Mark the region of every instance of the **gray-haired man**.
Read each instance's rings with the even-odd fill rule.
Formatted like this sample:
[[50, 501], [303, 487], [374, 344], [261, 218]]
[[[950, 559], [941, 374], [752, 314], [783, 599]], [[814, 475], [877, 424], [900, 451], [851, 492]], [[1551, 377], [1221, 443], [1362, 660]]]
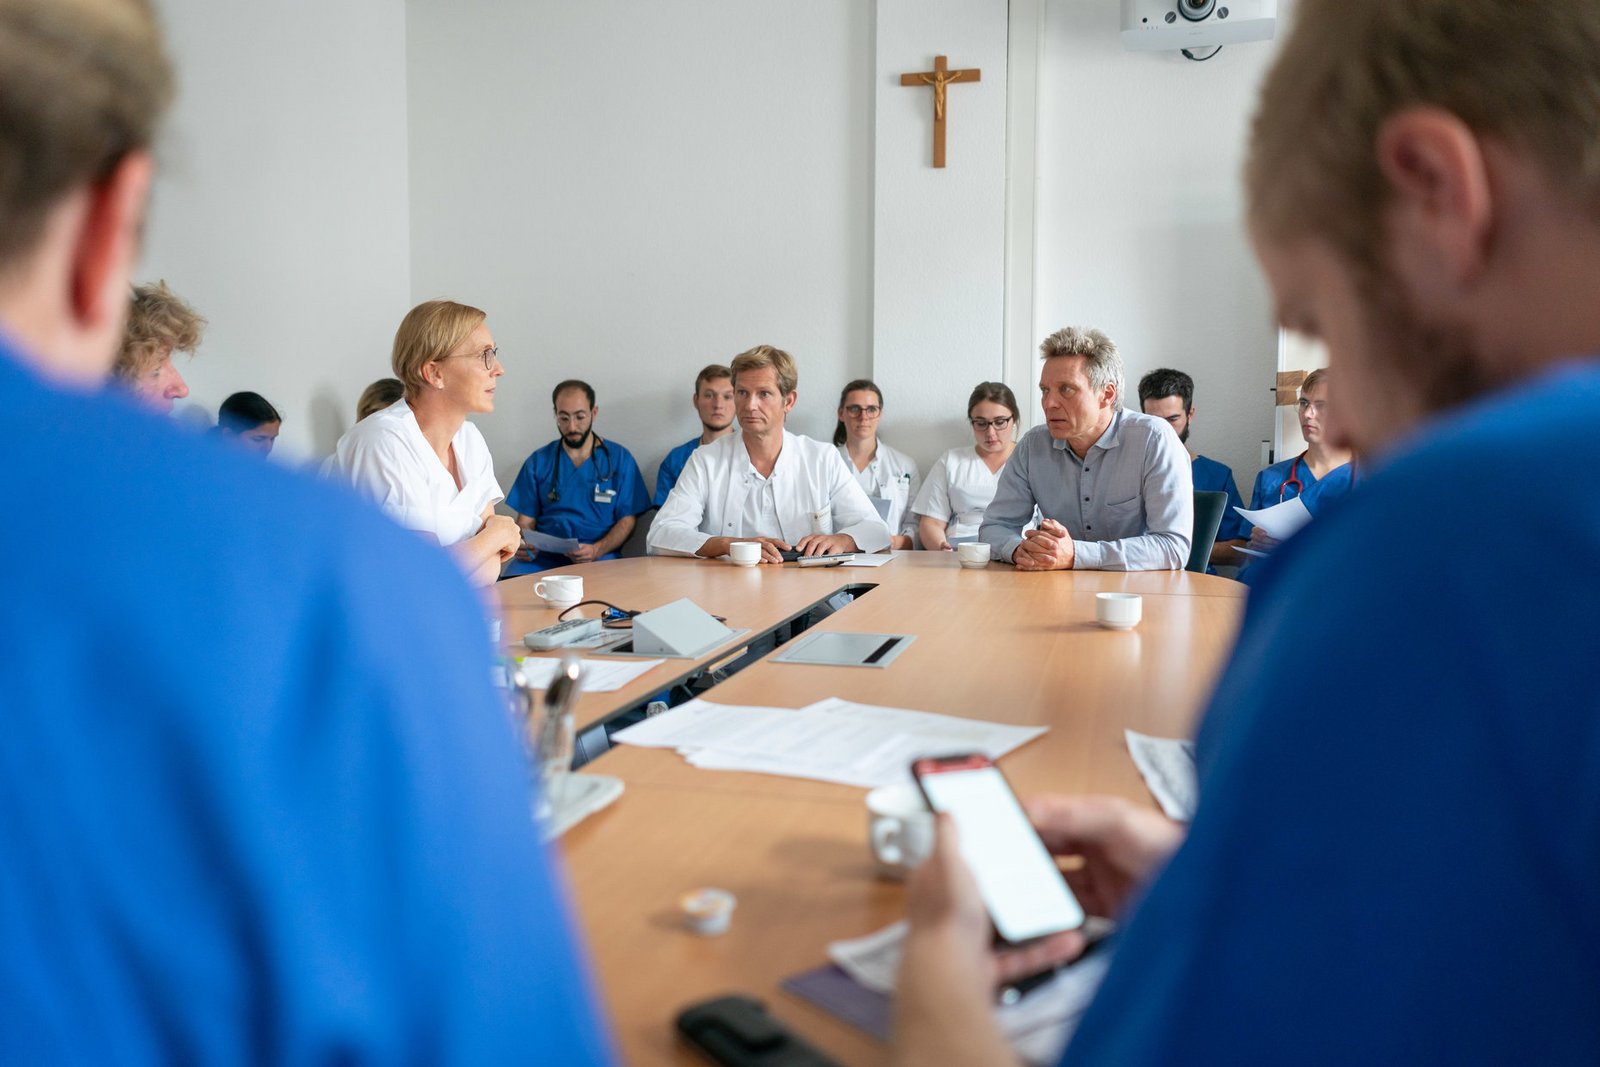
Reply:
[[[1041, 402], [1047, 423], [1025, 434], [1003, 471], [995, 497], [986, 512], [978, 537], [993, 547], [995, 557], [1025, 570], [1085, 569], [1126, 570], [1182, 569], [1188, 559], [1193, 525], [1192, 476], [1187, 454], [1161, 420], [1122, 408], [1123, 362], [1113, 342], [1099, 330], [1065, 327], [1041, 343]], [[1036, 506], [1044, 518], [1037, 529], [1023, 532]]]

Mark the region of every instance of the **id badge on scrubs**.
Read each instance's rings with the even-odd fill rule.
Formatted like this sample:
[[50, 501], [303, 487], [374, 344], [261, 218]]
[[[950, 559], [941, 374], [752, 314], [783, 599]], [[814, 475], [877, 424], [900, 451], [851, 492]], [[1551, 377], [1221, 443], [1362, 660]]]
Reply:
[[606, 489], [596, 484], [593, 496], [593, 502], [597, 504], [610, 505], [613, 501], [618, 492], [614, 489]]

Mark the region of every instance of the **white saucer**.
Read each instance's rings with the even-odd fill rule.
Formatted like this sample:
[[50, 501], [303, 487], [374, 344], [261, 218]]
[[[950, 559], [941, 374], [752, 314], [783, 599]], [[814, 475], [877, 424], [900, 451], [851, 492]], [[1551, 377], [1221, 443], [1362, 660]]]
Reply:
[[987, 567], [990, 561], [988, 560], [977, 562], [970, 562], [958, 559], [960, 566], [966, 569], [983, 569]]
[[749, 568], [758, 566], [760, 564], [760, 560], [746, 562], [730, 559], [729, 562], [736, 566]]

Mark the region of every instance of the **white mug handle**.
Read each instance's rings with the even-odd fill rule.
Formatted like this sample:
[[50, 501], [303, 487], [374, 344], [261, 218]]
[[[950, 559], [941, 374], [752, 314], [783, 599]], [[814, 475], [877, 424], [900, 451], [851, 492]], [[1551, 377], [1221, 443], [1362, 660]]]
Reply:
[[542, 580], [536, 582], [534, 590], [539, 597], [548, 599], [547, 595], [544, 590], [545, 590], [546, 582]]
[[904, 854], [900, 838], [901, 824], [895, 820], [881, 817], [872, 824], [872, 841], [874, 853], [886, 864], [897, 866], [904, 862]]

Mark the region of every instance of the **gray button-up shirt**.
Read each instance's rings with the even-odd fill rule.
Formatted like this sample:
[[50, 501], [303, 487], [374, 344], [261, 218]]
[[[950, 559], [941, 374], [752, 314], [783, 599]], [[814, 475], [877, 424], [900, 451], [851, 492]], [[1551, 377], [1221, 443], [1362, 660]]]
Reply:
[[1193, 529], [1193, 489], [1190, 459], [1177, 437], [1163, 420], [1119, 407], [1105, 432], [1080, 461], [1065, 441], [1054, 440], [1043, 425], [1026, 432], [1002, 471], [995, 497], [986, 512], [978, 537], [993, 546], [995, 559], [1011, 562], [1024, 526], [1032, 519], [1034, 507], [1066, 527], [1075, 542], [1075, 569], [1130, 570], [1182, 569], [1188, 561]]

